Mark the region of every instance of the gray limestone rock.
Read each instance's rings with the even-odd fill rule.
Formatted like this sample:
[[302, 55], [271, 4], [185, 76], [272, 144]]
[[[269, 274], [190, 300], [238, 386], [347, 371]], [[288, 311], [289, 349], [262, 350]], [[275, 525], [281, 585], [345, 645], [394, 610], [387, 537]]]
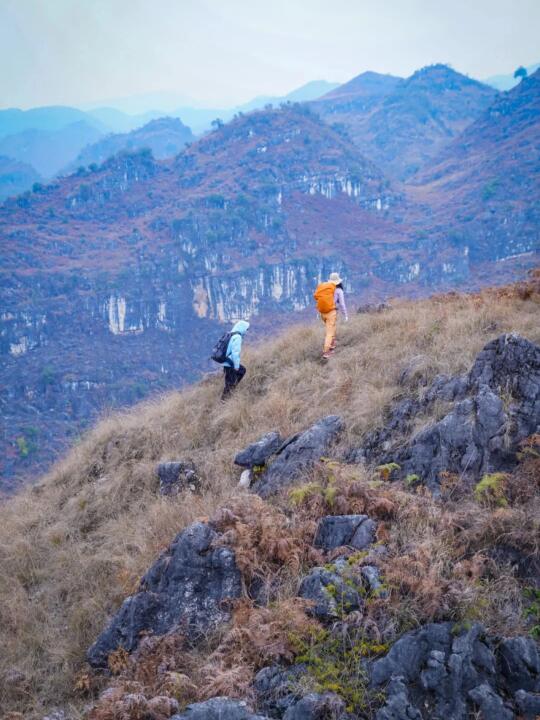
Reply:
[[245, 701], [231, 699], [224, 697], [216, 697], [204, 702], [197, 703], [187, 706], [182, 713], [172, 716], [169, 720], [265, 720], [265, 716], [259, 715], [254, 712], [250, 709]]
[[285, 668], [278, 665], [262, 668], [255, 677], [253, 685], [257, 700], [257, 707], [264, 713], [273, 718], [281, 718], [287, 709], [301, 698], [299, 692], [301, 678], [306, 674], [306, 666], [302, 663]]
[[484, 718], [489, 718], [489, 720], [513, 720], [514, 714], [511, 709], [505, 707], [502, 699], [493, 689], [490, 685], [484, 683], [469, 691], [468, 696], [479, 708]]
[[514, 693], [521, 689], [532, 692], [540, 693], [540, 650], [537, 642], [531, 637], [516, 637], [507, 639], [500, 644], [499, 653], [501, 671], [505, 679], [507, 688]]
[[515, 695], [515, 699], [516, 707], [522, 717], [526, 720], [535, 720], [540, 714], [540, 694], [535, 694], [522, 690], [518, 690]]
[[410, 700], [408, 689], [402, 677], [397, 676], [391, 679], [386, 692], [387, 700], [383, 708], [378, 711], [376, 715], [376, 720], [422, 720], [422, 716], [419, 710], [413, 706]]
[[289, 707], [283, 716], [283, 720], [338, 720], [346, 717], [345, 707], [345, 703], [336, 693], [327, 692], [325, 693], [311, 693], [305, 696]]
[[[457, 473], [462, 477], [476, 481], [485, 473], [510, 470], [516, 462], [516, 452], [519, 442], [540, 429], [540, 347], [523, 338], [513, 334], [505, 334], [487, 344], [478, 356], [468, 374], [455, 377], [437, 376], [421, 399], [404, 398], [392, 409], [385, 425], [367, 436], [362, 447], [351, 450], [347, 458], [352, 462], [367, 462], [376, 464], [395, 462], [400, 465], [402, 477], [415, 474], [434, 491], [438, 493], [440, 473], [446, 471]], [[423, 419], [436, 401], [450, 404], [445, 417], [414, 434], [414, 421]]]
[[93, 667], [106, 667], [109, 653], [121, 647], [130, 652], [137, 647], [143, 630], [160, 636], [174, 629], [187, 629], [193, 636], [214, 628], [230, 619], [230, 612], [226, 602], [241, 595], [241, 574], [236, 564], [233, 551], [226, 547], [212, 547], [218, 535], [208, 524], [195, 523], [180, 533], [169, 548], [154, 564], [142, 579], [139, 592], [126, 599], [107, 627], [88, 650], [87, 659]]
[[266, 498], [295, 482], [304, 473], [312, 468], [317, 461], [326, 454], [343, 429], [343, 422], [338, 416], [333, 415], [323, 418], [306, 430], [288, 439], [279, 449], [274, 460], [256, 483], [252, 487], [254, 491], [262, 497]]
[[[377, 720], [390, 720], [411, 717], [434, 720], [467, 720], [476, 709], [480, 709], [482, 716], [495, 720], [509, 720], [516, 716], [516, 708], [509, 698], [514, 697], [518, 710], [520, 705], [534, 707], [535, 693], [539, 692], [540, 677], [538, 647], [532, 638], [520, 637], [503, 640], [500, 644], [495, 638], [487, 638], [481, 625], [476, 624], [470, 629], [460, 631], [450, 623], [429, 624], [405, 635], [395, 642], [385, 657], [370, 663], [370, 684], [373, 689], [387, 686], [385, 706], [377, 713]], [[414, 709], [401, 714], [402, 709], [410, 706]]]
[[362, 550], [372, 543], [375, 536], [376, 522], [372, 520], [366, 515], [345, 515], [341, 516], [327, 516], [321, 519], [315, 536], [314, 545], [325, 550], [331, 550], [335, 548], [348, 545], [358, 550]]
[[200, 481], [194, 464], [190, 461], [174, 461], [159, 463], [157, 467], [157, 473], [159, 480], [159, 491], [161, 495], [176, 495], [184, 490], [188, 489], [193, 492], [199, 489], [200, 485]]
[[315, 568], [302, 580], [298, 594], [302, 598], [313, 601], [314, 605], [311, 612], [322, 621], [329, 621], [342, 617], [350, 612], [363, 608], [364, 603], [357, 589], [346, 582], [345, 578], [336, 570], [330, 570], [320, 567]]
[[263, 466], [273, 454], [277, 452], [282, 444], [281, 436], [276, 430], [265, 434], [257, 441], [251, 444], [241, 451], [235, 456], [234, 463], [242, 467], [250, 468]]

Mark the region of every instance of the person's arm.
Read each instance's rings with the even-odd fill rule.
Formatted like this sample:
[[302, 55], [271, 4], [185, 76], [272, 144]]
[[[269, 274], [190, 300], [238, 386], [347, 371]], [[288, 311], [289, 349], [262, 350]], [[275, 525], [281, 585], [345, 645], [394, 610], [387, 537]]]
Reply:
[[343, 291], [341, 288], [336, 288], [335, 295], [335, 300], [336, 308], [339, 309], [344, 316], [347, 321], [348, 319], [348, 314]]
[[233, 366], [237, 371], [240, 366], [240, 357], [242, 342], [242, 335], [238, 333], [233, 335], [230, 341], [227, 355]]

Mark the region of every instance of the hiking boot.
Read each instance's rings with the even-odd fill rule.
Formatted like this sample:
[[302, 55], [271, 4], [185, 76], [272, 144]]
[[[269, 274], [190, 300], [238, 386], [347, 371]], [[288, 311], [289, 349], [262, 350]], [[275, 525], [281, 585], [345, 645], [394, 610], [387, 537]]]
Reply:
[[331, 352], [329, 350], [328, 352], [324, 352], [322, 355], [322, 359], [324, 360], [328, 360], [331, 356]]

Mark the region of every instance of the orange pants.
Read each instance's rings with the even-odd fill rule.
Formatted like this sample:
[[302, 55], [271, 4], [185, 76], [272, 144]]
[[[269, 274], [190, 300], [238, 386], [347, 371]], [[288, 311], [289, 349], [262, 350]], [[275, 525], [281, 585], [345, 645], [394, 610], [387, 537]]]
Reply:
[[337, 310], [335, 309], [325, 313], [320, 313], [320, 316], [325, 325], [325, 336], [323, 352], [326, 353], [333, 349], [335, 342], [336, 331], [337, 315]]

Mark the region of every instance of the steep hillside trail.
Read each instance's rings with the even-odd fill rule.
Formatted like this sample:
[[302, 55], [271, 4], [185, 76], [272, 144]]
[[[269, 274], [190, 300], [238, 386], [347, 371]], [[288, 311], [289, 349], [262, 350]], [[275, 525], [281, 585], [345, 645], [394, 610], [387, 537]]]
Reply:
[[[393, 642], [426, 643], [424, 635], [410, 635], [413, 628], [427, 635], [448, 673], [447, 661], [460, 643], [466, 654], [485, 653], [485, 673], [447, 676], [460, 683], [465, 704], [503, 703], [501, 712], [534, 701], [535, 675], [488, 669], [504, 660], [537, 652], [526, 638], [532, 623], [524, 613], [532, 607], [524, 591], [533, 585], [538, 560], [538, 449], [533, 438], [519, 450], [523, 457], [478, 489], [478, 477], [485, 469], [478, 463], [474, 477], [464, 478], [449, 465], [437, 499], [423, 489], [422, 477], [400, 477], [401, 465], [381, 459], [366, 462], [346, 456], [352, 448], [369, 447], [379, 429], [392, 430], [391, 410], [407, 398], [419, 407], [408, 415], [407, 438], [444, 420], [455, 408], [440, 396], [433, 405], [421, 405], [437, 379], [466, 377], [483, 348], [510, 332], [540, 344], [538, 280], [474, 295], [444, 294], [423, 301], [393, 301], [385, 311], [358, 314], [341, 328], [340, 347], [328, 366], [318, 364], [321, 329], [317, 325], [289, 329], [283, 336], [250, 351], [246, 359], [248, 375], [229, 404], [218, 405], [221, 378], [209, 377], [195, 386], [104, 419], [35, 486], [0, 505], [0, 612], [7, 630], [0, 660], [1, 704], [8, 710], [39, 718], [49, 709], [65, 707], [68, 717], [96, 704], [89, 717], [168, 717], [188, 703], [222, 695], [251, 701], [263, 715], [288, 712], [268, 690], [272, 674], [303, 663], [307, 691], [345, 705], [360, 718], [390, 711], [366, 683], [359, 661], [366, 661], [382, 684], [399, 674]], [[204, 555], [211, 545], [216, 560], [209, 563], [234, 602], [227, 610], [215, 595], [206, 559], [187, 563], [197, 569], [203, 607], [232, 613], [232, 624], [215, 634], [204, 631], [204, 642], [187, 644], [186, 627], [163, 637], [149, 637], [130, 657], [126, 643], [102, 656], [114, 677], [88, 670], [84, 656], [127, 597], [150, 591], [155, 597], [174, 586], [177, 577], [168, 557], [188, 558], [196, 548]], [[276, 462], [293, 484], [266, 501], [237, 489], [241, 467], [234, 467], [233, 457], [273, 429], [289, 442], [268, 468], [277, 477]], [[189, 461], [197, 472], [197, 488], [161, 495], [157, 468], [161, 462]], [[418, 708], [419, 676], [412, 673], [404, 685], [394, 684], [387, 703], [401, 702], [406, 695], [411, 708]], [[339, 415], [339, 432], [315, 436], [328, 444], [313, 445], [313, 435], [299, 435], [326, 416]], [[503, 408], [498, 411], [522, 418], [514, 408], [520, 384], [501, 389]], [[524, 638], [496, 651], [493, 635]], [[349, 638], [345, 655], [336, 646], [335, 626]], [[145, 605], [164, 624], [162, 605]], [[255, 490], [266, 480], [255, 464]], [[420, 662], [418, 674], [431, 667], [429, 656]], [[291, 704], [289, 678], [282, 689]], [[172, 622], [180, 621], [177, 598]], [[321, 448], [333, 459], [320, 461]], [[152, 627], [143, 612], [143, 630]]]

